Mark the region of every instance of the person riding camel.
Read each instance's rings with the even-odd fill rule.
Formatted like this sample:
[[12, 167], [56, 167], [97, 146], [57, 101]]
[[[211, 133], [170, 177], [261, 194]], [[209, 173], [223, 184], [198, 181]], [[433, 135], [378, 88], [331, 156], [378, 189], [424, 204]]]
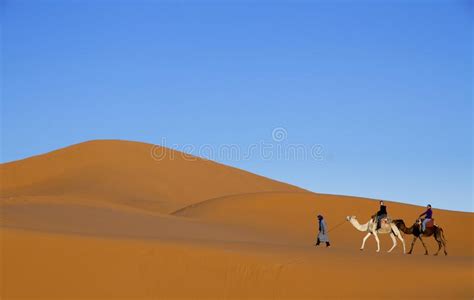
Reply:
[[381, 220], [387, 217], [387, 207], [385, 206], [383, 201], [380, 201], [380, 208], [378, 212], [376, 213], [376, 217], [377, 225], [376, 230], [380, 229], [381, 227]]
[[424, 213], [420, 214], [419, 218], [423, 217], [421, 216], [425, 216], [426, 217], [422, 220], [421, 227], [421, 233], [423, 233], [426, 229], [426, 225], [430, 220], [431, 222], [432, 216], [432, 209], [430, 204], [427, 205], [427, 209]]

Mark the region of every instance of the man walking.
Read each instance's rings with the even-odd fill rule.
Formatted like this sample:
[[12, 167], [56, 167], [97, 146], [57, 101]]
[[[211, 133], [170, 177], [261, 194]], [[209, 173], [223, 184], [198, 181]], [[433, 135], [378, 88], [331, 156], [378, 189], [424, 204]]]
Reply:
[[322, 215], [318, 215], [319, 229], [319, 231], [316, 244], [315, 245], [315, 246], [319, 246], [321, 242], [325, 242], [326, 243], [326, 247], [330, 247], [330, 243], [327, 231], [327, 225]]

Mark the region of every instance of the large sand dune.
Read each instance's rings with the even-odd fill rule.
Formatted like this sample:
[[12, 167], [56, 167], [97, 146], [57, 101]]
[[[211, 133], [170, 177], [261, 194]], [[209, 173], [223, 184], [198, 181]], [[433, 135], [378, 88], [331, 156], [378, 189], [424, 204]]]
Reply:
[[[424, 256], [421, 244], [416, 245], [414, 255], [403, 255], [400, 243], [392, 254], [386, 253], [392, 242], [386, 235], [381, 238], [382, 253], [375, 253], [375, 242], [370, 239], [364, 252], [358, 251], [364, 233], [356, 231], [344, 218], [348, 215], [355, 215], [364, 223], [377, 208], [378, 202], [370, 199], [313, 193], [240, 170], [201, 159], [185, 159], [180, 153], [162, 148], [157, 150], [175, 154], [173, 158], [154, 160], [150, 153], [157, 149], [148, 144], [120, 141], [95, 141], [76, 145], [43, 155], [1, 165], [1, 292], [1, 298], [124, 298], [294, 298], [308, 299], [334, 297], [338, 298], [453, 299], [473, 299], [474, 218], [472, 213], [435, 210], [436, 221], [443, 227], [448, 241], [449, 256]], [[323, 213], [329, 224], [333, 247], [326, 249], [312, 246], [317, 230], [315, 215]], [[403, 218], [410, 224], [423, 209], [412, 205], [388, 202], [389, 212], [393, 218]], [[438, 247], [430, 237], [427, 244], [432, 254]], [[412, 238], [405, 236], [408, 248]]]
[[143, 143], [110, 140], [86, 142], [38, 156], [1, 165], [2, 182], [1, 193], [3, 197], [14, 199], [19, 196], [60, 196], [65, 201], [64, 197], [85, 202], [120, 205], [167, 213], [186, 205], [215, 197], [236, 194], [265, 191], [295, 191], [301, 189], [237, 169], [225, 166], [211, 161], [185, 155], [180, 152]]

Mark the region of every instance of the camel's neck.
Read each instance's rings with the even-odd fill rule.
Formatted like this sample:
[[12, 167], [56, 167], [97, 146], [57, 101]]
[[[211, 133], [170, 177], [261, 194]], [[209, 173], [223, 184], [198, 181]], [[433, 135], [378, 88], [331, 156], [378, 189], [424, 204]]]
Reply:
[[406, 231], [405, 229], [404, 233], [409, 234], [413, 234], [414, 230], [414, 225], [410, 226], [412, 227], [406, 228]]
[[401, 223], [400, 228], [400, 230], [406, 234], [413, 234], [413, 232], [414, 226], [408, 227], [410, 228], [406, 227], [407, 226], [403, 223]]
[[364, 224], [362, 225], [355, 219], [351, 219], [350, 222], [357, 230], [362, 231], [367, 231], [368, 229], [368, 225], [369, 223]]

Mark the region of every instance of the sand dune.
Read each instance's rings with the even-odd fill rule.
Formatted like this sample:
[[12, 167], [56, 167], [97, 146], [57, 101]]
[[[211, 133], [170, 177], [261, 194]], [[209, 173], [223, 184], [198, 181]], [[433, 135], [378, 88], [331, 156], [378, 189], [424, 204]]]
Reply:
[[[335, 249], [289, 248], [265, 245], [227, 244], [171, 243], [142, 240], [92, 238], [85, 236], [40, 234], [8, 230], [3, 232], [3, 282], [2, 293], [3, 297], [90, 298], [167, 298], [171, 297], [191, 299], [200, 298], [250, 298], [254, 299], [271, 298], [307, 299], [334, 297], [339, 298], [371, 298], [412, 299], [421, 296], [431, 299], [468, 299], [472, 297], [472, 270], [469, 265], [472, 260], [465, 258], [455, 258], [389, 255], [369, 253], [349, 253]], [[430, 287], [421, 290], [420, 285]]]
[[[316, 194], [240, 170], [200, 159], [190, 161], [175, 152], [175, 158], [156, 161], [150, 155], [152, 145], [125, 141], [95, 141], [80, 144], [39, 156], [1, 165], [2, 183], [0, 209], [2, 300], [20, 297], [37, 298], [187, 298], [268, 298], [309, 299], [333, 297], [340, 298], [390, 298], [473, 299], [474, 218], [472, 213], [435, 210], [436, 222], [444, 228], [448, 243], [449, 256], [424, 256], [421, 245], [416, 245], [414, 255], [403, 255], [401, 244], [390, 254], [385, 252], [392, 243], [386, 235], [381, 237], [382, 253], [375, 253], [375, 242], [369, 239], [364, 252], [358, 251], [364, 233], [356, 231], [344, 218], [348, 215], [356, 215], [361, 222], [367, 221], [378, 205], [375, 200], [343, 196]], [[317, 231], [315, 216], [319, 213], [324, 214], [331, 229], [332, 248], [317, 248], [312, 245]], [[390, 215], [394, 218], [404, 218], [409, 224], [422, 211], [421, 207], [388, 201]], [[426, 242], [432, 254], [438, 248], [430, 237]], [[405, 236], [408, 248], [412, 237]]]
[[111, 204], [117, 204], [159, 212], [169, 212], [195, 202], [199, 202], [211, 198], [234, 194], [264, 191], [292, 191], [301, 189], [247, 172], [219, 164], [212, 161], [186, 156], [180, 152], [143, 143], [112, 140], [86, 142], [38, 156], [1, 165], [0, 172], [2, 180], [1, 196], [11, 200], [20, 196], [63, 196], [84, 202]]
[[[343, 243], [356, 249], [360, 245], [361, 237], [365, 233], [357, 232], [349, 223], [344, 221], [347, 215], [356, 215], [362, 224], [370, 220], [370, 215], [378, 209], [378, 203], [373, 200], [354, 197], [297, 192], [270, 192], [268, 193], [257, 193], [219, 198], [206, 201], [179, 210], [173, 214], [190, 218], [211, 221], [221, 224], [229, 224], [243, 228], [249, 228], [258, 229], [269, 234], [276, 233], [281, 237], [294, 243], [306, 244], [315, 236], [315, 216], [319, 213], [324, 214], [330, 228], [345, 222], [330, 234], [339, 244]], [[436, 221], [444, 230], [450, 241], [450, 255], [474, 255], [474, 238], [471, 233], [474, 226], [473, 214], [440, 210], [436, 210]], [[418, 215], [423, 211], [421, 207], [386, 201], [391, 217], [405, 219], [407, 223], [414, 223]], [[382, 242], [387, 246], [392, 244], [388, 236], [382, 235]], [[431, 249], [435, 249], [436, 242], [430, 238]], [[411, 237], [407, 236], [407, 242], [411, 242]], [[464, 232], [468, 235], [457, 234]]]

